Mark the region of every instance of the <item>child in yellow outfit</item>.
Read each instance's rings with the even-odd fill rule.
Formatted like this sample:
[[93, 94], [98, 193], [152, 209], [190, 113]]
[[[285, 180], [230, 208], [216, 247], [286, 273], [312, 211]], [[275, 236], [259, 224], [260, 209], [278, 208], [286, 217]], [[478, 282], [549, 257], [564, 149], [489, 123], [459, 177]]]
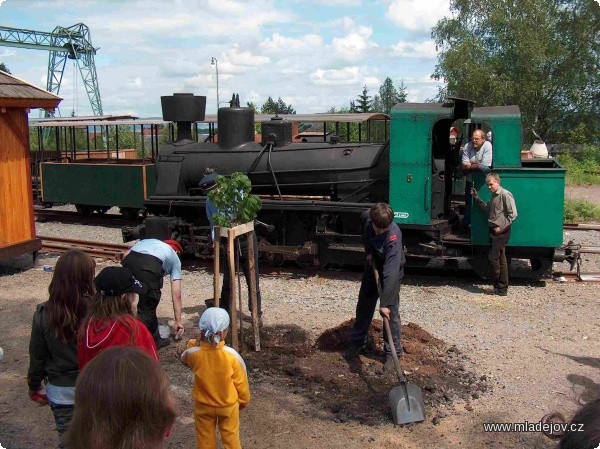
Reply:
[[210, 307], [202, 314], [199, 325], [202, 336], [200, 341], [193, 339], [188, 342], [187, 349], [181, 354], [181, 361], [192, 368], [194, 372], [194, 384], [192, 395], [195, 401], [194, 411], [197, 445], [197, 449], [216, 449], [216, 425], [218, 425], [224, 449], [241, 449], [239, 430], [239, 412], [249, 403], [250, 395], [246, 367], [242, 358], [233, 348], [226, 346], [224, 341], [229, 325], [229, 316], [226, 310], [216, 307]]

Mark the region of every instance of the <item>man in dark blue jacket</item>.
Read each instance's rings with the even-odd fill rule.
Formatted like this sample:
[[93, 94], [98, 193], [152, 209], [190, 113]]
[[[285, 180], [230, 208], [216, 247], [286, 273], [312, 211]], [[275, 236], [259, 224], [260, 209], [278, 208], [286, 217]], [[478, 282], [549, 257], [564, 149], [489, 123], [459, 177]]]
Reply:
[[[399, 357], [403, 353], [400, 341], [401, 327], [399, 312], [399, 297], [400, 283], [404, 273], [405, 258], [403, 248], [401, 232], [397, 224], [393, 222], [393, 211], [387, 203], [378, 203], [362, 214], [363, 232], [363, 243], [365, 248], [366, 260], [356, 310], [356, 319], [350, 335], [350, 344], [345, 354], [349, 358], [356, 357], [364, 347], [366, 338], [374, 313], [378, 298], [380, 299], [380, 314], [389, 319], [395, 348]], [[393, 369], [393, 362], [389, 345], [384, 331], [384, 345], [386, 357], [385, 370]], [[373, 266], [377, 269], [382, 285], [382, 293], [380, 298], [373, 270]]]

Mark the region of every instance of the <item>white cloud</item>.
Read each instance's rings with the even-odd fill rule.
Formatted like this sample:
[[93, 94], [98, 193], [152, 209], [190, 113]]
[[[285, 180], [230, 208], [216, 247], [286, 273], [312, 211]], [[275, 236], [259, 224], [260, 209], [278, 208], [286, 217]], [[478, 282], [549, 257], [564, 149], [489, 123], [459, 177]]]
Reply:
[[274, 33], [271, 37], [266, 39], [258, 45], [260, 48], [270, 53], [288, 53], [292, 51], [295, 52], [312, 52], [323, 45], [323, 40], [321, 36], [314, 34], [309, 34], [296, 38], [292, 38], [284, 36], [278, 33]]
[[357, 61], [363, 58], [367, 50], [377, 46], [377, 45], [370, 40], [372, 33], [372, 29], [368, 27], [360, 26], [357, 32], [353, 32], [342, 38], [333, 38], [332, 42], [332, 46], [338, 56], [349, 61]]
[[17, 53], [16, 52], [15, 50], [4, 49], [1, 53], [0, 51], [0, 58], [8, 57], [13, 56]]
[[347, 16], [339, 18], [327, 22], [327, 26], [334, 29], [341, 29], [347, 31], [353, 30], [356, 26], [356, 21], [350, 17]]
[[131, 83], [131, 85], [137, 88], [141, 87], [142, 85], [142, 81], [140, 77], [138, 75]]
[[236, 44], [225, 51], [223, 58], [218, 60], [219, 68], [219, 77], [223, 71], [224, 74], [239, 73], [245, 73], [249, 67], [256, 67], [265, 66], [271, 63], [271, 59], [266, 56], [256, 55], [249, 51], [241, 50], [239, 45]]
[[313, 0], [314, 3], [323, 5], [328, 6], [345, 6], [352, 7], [361, 6], [362, 2], [362, 0]]
[[244, 3], [231, 0], [208, 0], [207, 7], [208, 10], [220, 11], [230, 13], [240, 13], [245, 11]]
[[332, 86], [335, 85], [350, 85], [357, 84], [360, 80], [358, 67], [347, 67], [340, 69], [332, 69], [328, 70], [318, 69], [310, 74], [310, 79], [313, 84], [318, 85]]
[[378, 90], [381, 84], [381, 81], [376, 77], [370, 76], [368, 76], [364, 78], [363, 85], [367, 85], [367, 88], [374, 89]]
[[245, 98], [244, 99], [244, 106], [247, 102], [251, 102], [254, 103], [258, 105], [262, 102], [261, 97], [261, 95], [257, 92], [253, 90], [249, 92], [251, 93], [246, 94]]
[[430, 31], [433, 26], [442, 18], [450, 15], [449, 10], [449, 0], [392, 0], [387, 9], [386, 16], [389, 20], [411, 31]]
[[431, 40], [426, 41], [416, 42], [399, 42], [391, 47], [392, 55], [398, 57], [418, 58], [435, 59], [437, 56], [437, 52], [435, 46], [435, 42]]

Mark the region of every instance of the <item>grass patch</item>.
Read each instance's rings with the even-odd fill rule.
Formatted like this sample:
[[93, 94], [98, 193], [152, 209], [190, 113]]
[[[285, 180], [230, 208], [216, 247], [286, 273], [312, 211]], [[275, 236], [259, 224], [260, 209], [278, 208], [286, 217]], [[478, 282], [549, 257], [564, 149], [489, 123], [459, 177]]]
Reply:
[[560, 163], [566, 170], [566, 185], [570, 186], [589, 185], [600, 185], [600, 147], [590, 145], [586, 145], [577, 157], [568, 152], [561, 155], [559, 159]]
[[565, 199], [564, 222], [569, 223], [599, 222], [600, 222], [600, 207], [587, 201], [581, 200], [575, 200]]

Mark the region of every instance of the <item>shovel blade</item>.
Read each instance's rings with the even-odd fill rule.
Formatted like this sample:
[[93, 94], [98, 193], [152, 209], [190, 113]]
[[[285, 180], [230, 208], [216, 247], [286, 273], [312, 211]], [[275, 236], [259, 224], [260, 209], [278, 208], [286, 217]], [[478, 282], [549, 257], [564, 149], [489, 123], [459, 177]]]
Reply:
[[389, 394], [389, 401], [392, 412], [394, 424], [398, 425], [424, 421], [425, 420], [424, 403], [421, 390], [416, 385], [409, 383], [401, 383], [401, 385], [393, 388]]

